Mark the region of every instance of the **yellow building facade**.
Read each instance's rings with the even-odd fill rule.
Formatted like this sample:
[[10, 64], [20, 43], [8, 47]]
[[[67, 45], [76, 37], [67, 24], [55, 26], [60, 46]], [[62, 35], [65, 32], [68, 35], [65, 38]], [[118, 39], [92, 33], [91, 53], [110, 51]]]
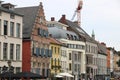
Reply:
[[51, 70], [51, 75], [53, 75], [53, 76], [60, 72], [61, 70], [61, 69], [60, 56], [61, 58], [60, 54], [61, 56], [61, 43], [55, 39], [53, 38], [49, 38], [50, 46], [51, 51], [52, 49], [52, 55], [50, 63], [50, 70], [51, 68], [50, 72]]

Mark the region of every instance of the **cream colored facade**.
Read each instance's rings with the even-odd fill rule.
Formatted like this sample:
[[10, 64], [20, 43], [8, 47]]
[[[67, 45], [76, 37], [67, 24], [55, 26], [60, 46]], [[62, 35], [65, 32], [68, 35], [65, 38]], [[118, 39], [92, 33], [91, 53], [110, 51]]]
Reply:
[[[80, 41], [76, 41], [64, 39], [60, 39], [61, 42], [67, 45], [66, 52], [67, 50], [66, 54], [67, 52], [67, 63], [66, 67], [67, 71], [68, 72], [75, 76], [75, 80], [78, 80], [78, 75], [81, 74], [85, 74], [86, 72], [86, 61], [85, 46], [85, 42]], [[75, 45], [73, 46], [77, 45], [82, 46], [84, 47], [77, 49], [79, 48], [72, 47], [74, 48], [68, 46], [70, 45]], [[70, 58], [71, 55], [71, 60]], [[75, 56], [76, 55], [78, 56]]]
[[86, 68], [87, 76], [88, 78], [91, 73], [93, 77], [94, 79], [94, 77], [97, 73], [97, 67], [98, 69], [97, 64], [98, 52], [98, 48], [96, 43], [88, 42], [87, 40], [86, 45], [86, 66], [87, 70]]
[[[7, 66], [8, 66], [7, 63], [8, 60], [11, 60], [12, 62], [12, 66], [14, 67], [14, 71], [21, 71], [22, 65], [22, 24], [23, 26], [22, 21], [22, 16], [18, 15], [13, 13], [14, 17], [13, 15], [14, 18], [9, 17], [12, 15], [9, 13], [9, 9], [8, 12], [0, 11], [1, 15], [0, 16], [0, 64], [1, 70], [4, 65]], [[5, 35], [5, 26], [4, 21], [7, 21], [7, 28], [6, 32], [7, 31]], [[11, 21], [13, 24], [14, 25], [12, 31], [11, 28]], [[4, 47], [4, 44], [6, 44], [6, 47]], [[19, 32], [17, 31], [18, 29], [19, 31]], [[9, 47], [12, 46], [12, 48]], [[5, 52], [6, 54], [6, 55], [4, 54]], [[10, 35], [13, 34], [12, 36]]]

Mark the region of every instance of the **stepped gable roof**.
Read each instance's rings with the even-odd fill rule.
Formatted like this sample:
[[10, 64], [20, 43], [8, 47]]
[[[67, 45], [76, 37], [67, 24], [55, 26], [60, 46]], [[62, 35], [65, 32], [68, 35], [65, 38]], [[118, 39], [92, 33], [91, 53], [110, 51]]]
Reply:
[[98, 53], [100, 54], [107, 55], [107, 50], [106, 46], [105, 46], [102, 44], [98, 42]]
[[34, 6], [32, 7], [28, 7], [16, 8], [15, 11], [24, 15], [23, 20], [23, 38], [26, 39], [30, 39], [31, 34], [33, 26], [34, 26], [35, 20], [38, 12], [39, 6]]
[[65, 30], [60, 28], [54, 27], [48, 27], [49, 34], [52, 34], [53, 37], [58, 39], [62, 38], [67, 39], [67, 34], [73, 35], [77, 37], [78, 39], [78, 35], [75, 33], [74, 32]]
[[73, 22], [69, 20], [66, 20], [67, 25], [70, 27], [76, 32], [80, 35], [86, 38], [86, 41], [94, 43], [96, 43], [96, 41], [85, 32], [78, 24]]

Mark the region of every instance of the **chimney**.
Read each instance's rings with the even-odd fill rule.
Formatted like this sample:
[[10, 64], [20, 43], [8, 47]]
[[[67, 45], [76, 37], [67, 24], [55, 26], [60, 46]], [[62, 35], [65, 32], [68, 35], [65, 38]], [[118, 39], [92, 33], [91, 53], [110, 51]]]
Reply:
[[105, 46], [107, 45], [103, 42], [100, 43], [104, 46]]
[[51, 21], [55, 21], [55, 18], [53, 17], [51, 17]]
[[52, 37], [52, 34], [49, 34], [49, 37]]
[[66, 15], [62, 15], [61, 19], [58, 21], [64, 24], [66, 24]]
[[64, 15], [62, 15], [62, 19], [65, 20], [66, 18], [66, 16]]

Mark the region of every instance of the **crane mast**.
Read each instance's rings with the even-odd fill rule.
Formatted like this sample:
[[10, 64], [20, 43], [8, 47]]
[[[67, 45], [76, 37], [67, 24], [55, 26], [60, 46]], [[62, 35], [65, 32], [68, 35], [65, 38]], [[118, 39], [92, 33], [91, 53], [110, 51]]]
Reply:
[[73, 20], [77, 14], [77, 22], [80, 27], [81, 21], [81, 11], [83, 3], [83, 1], [82, 0], [78, 0], [78, 4], [76, 9], [73, 15], [71, 20]]

